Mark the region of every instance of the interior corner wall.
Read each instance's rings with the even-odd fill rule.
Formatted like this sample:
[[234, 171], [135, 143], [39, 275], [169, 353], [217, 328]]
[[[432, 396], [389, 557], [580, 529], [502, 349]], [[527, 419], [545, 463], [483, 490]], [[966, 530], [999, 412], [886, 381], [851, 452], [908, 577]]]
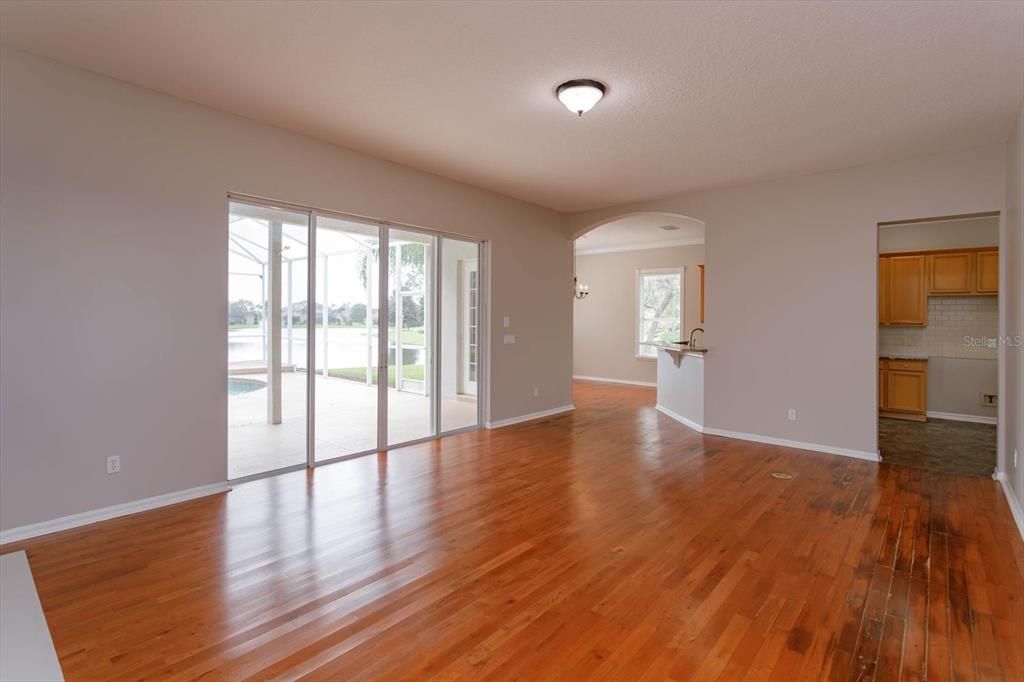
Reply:
[[699, 326], [699, 264], [704, 262], [704, 245], [668, 246], [641, 250], [596, 254], [578, 254], [576, 267], [579, 280], [590, 287], [590, 295], [575, 303], [573, 318], [573, 375], [653, 384], [656, 379], [656, 358], [636, 358], [636, 279], [638, 269], [684, 267], [683, 338], [687, 338], [693, 328]]
[[[571, 247], [562, 214], [4, 47], [0, 59], [0, 385], [0, 530], [223, 481], [226, 477], [227, 411], [226, 400], [227, 192], [235, 192], [421, 226], [489, 241], [490, 338], [514, 331], [516, 345], [491, 344], [489, 418], [499, 420], [571, 404], [571, 298], [557, 295], [571, 282]], [[122, 472], [107, 476], [105, 462], [108, 455], [121, 455]], [[510, 331], [498, 327], [504, 315], [512, 319]]]
[[[595, 223], [633, 211], [668, 211], [701, 220], [706, 224], [705, 318], [707, 323], [705, 373], [705, 425], [711, 428], [872, 453], [877, 450], [877, 224], [883, 222], [1004, 210], [1007, 145], [1001, 144], [976, 149], [858, 167], [719, 190], [684, 194], [657, 200], [570, 215], [569, 234], [577, 235]], [[797, 409], [797, 421], [786, 419], [789, 408]]]
[[[1001, 469], [1019, 502], [1024, 504], [1024, 414], [1024, 307], [1024, 188], [1024, 108], [1021, 109], [1009, 140], [1006, 158], [1006, 205], [1003, 217], [1003, 228], [1001, 297], [1003, 324], [1003, 369], [1001, 373], [1002, 383], [1000, 391], [1002, 455]], [[1016, 466], [1013, 455], [1015, 450], [1018, 454]]]

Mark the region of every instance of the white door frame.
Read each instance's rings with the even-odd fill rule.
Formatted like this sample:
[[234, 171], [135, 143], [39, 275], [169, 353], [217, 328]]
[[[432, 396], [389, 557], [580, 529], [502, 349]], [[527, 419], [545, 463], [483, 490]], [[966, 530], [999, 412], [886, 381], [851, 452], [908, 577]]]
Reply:
[[[459, 260], [459, 272], [458, 295], [459, 304], [458, 327], [458, 393], [477, 396], [478, 392], [478, 381], [480, 370], [480, 289], [479, 259]], [[470, 303], [473, 290], [470, 284], [470, 273], [476, 273], [475, 288], [476, 292], [475, 321], [471, 322], [473, 311]], [[476, 378], [470, 380], [469, 375], [471, 351], [475, 345], [476, 352], [475, 360]], [[476, 339], [472, 340], [471, 330], [476, 332]]]

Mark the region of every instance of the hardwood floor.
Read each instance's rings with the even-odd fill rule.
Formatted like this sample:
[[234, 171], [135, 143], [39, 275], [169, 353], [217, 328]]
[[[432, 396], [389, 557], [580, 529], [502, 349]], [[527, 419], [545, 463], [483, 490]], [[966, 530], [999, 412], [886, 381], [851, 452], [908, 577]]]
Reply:
[[[504, 429], [464, 434], [371, 457], [245, 484], [228, 493], [3, 548], [27, 550], [64, 672], [70, 680], [204, 679], [485, 680], [865, 680], [1024, 679], [1024, 547], [996, 482], [696, 434], [653, 410], [653, 390], [580, 382], [574, 413]], [[792, 481], [770, 477], [776, 470], [793, 474]]]

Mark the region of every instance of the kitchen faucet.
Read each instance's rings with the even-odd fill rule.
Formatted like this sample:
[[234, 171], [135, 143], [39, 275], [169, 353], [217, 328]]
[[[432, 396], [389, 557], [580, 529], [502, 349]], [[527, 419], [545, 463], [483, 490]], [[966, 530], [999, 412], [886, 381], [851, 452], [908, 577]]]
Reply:
[[690, 349], [695, 349], [694, 342], [694, 334], [699, 331], [703, 334], [704, 332], [703, 328], [697, 327], [692, 330], [687, 344]]

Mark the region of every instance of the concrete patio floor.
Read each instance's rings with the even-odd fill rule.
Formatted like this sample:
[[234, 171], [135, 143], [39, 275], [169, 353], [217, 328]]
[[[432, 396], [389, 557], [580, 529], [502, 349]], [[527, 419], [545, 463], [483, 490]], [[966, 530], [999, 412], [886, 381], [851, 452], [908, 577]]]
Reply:
[[[267, 388], [229, 396], [228, 433], [228, 477], [234, 479], [303, 463], [306, 459], [306, 373], [283, 373], [282, 378], [282, 424], [267, 424]], [[319, 461], [373, 449], [377, 446], [377, 387], [347, 380], [316, 375], [316, 438], [315, 457]], [[429, 400], [426, 395], [388, 389], [388, 439], [390, 443], [401, 443], [431, 435]], [[477, 403], [472, 397], [441, 401], [443, 431], [476, 425], [477, 421]], [[240, 379], [268, 380], [265, 373], [232, 375]]]

